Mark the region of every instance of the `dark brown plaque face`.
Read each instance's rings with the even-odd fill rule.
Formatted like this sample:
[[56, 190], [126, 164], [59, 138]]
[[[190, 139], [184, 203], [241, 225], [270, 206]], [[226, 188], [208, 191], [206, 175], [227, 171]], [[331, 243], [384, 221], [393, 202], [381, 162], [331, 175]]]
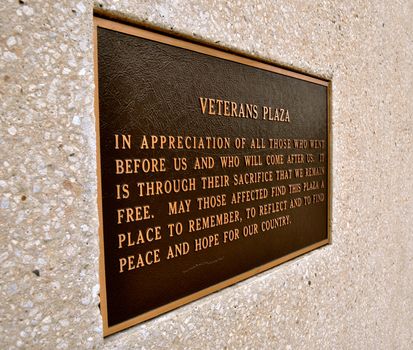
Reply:
[[96, 94], [101, 255], [101, 300], [105, 336], [150, 318], [246, 278], [316, 248], [329, 243], [328, 192], [328, 82], [249, 59], [104, 19], [95, 18]]

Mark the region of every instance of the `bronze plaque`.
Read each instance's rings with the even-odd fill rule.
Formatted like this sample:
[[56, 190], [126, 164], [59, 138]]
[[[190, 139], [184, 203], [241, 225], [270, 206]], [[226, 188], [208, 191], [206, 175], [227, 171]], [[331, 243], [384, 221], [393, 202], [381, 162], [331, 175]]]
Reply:
[[101, 18], [95, 18], [95, 40], [97, 133], [101, 259], [101, 306], [104, 323], [104, 335], [108, 335], [194, 300], [329, 243], [329, 82], [248, 58]]

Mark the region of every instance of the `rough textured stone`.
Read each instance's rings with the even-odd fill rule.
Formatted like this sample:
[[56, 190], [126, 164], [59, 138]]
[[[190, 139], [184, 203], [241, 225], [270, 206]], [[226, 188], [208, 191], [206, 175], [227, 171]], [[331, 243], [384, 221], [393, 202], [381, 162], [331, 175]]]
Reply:
[[[0, 4], [0, 77], [1, 81], [0, 176], [0, 258], [2, 269], [0, 288], [0, 343], [2, 348], [61, 349], [86, 348], [124, 349], [141, 348], [239, 349], [243, 348], [314, 349], [413, 349], [413, 239], [413, 180], [412, 175], [413, 113], [413, 3], [409, 1], [243, 1], [202, 0], [184, 1], [101, 0], [94, 3], [80, 0], [70, 1], [3, 0]], [[98, 305], [98, 239], [97, 228], [92, 27], [92, 11], [94, 6], [139, 22], [144, 22], [201, 40], [257, 56], [284, 65], [332, 79], [333, 195], [333, 244], [155, 319], [103, 340]]]

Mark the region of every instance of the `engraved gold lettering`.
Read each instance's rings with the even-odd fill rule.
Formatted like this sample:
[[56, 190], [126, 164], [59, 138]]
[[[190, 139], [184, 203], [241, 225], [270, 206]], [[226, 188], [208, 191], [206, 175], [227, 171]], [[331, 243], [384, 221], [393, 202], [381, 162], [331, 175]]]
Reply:
[[288, 201], [286, 200], [282, 200], [284, 201], [273, 202], [265, 204], [259, 205], [259, 211], [258, 215], [260, 216], [267, 215], [275, 213], [286, 210], [287, 208]]
[[284, 164], [284, 155], [278, 154], [270, 154], [266, 156], [266, 164], [269, 165], [279, 165]]
[[198, 210], [201, 210], [214, 208], [224, 206], [227, 204], [226, 201], [226, 194], [222, 194], [218, 195], [215, 195], [203, 197], [199, 197], [197, 198]]
[[129, 185], [127, 184], [121, 184], [123, 185], [117, 184], [116, 187], [116, 191], [117, 193], [116, 198], [119, 199], [125, 199], [129, 198]]
[[288, 109], [280, 108], [278, 107], [273, 109], [272, 107], [264, 106], [262, 108], [262, 115], [264, 120], [274, 121], [277, 122], [290, 122], [290, 118]]
[[304, 155], [302, 154], [289, 154], [287, 158], [287, 163], [290, 164], [294, 164], [303, 163], [305, 162]]
[[234, 174], [232, 180], [233, 178], [233, 185], [236, 186], [248, 184], [252, 184], [264, 182], [272, 182], [273, 180], [273, 172], [271, 171], [264, 171], [266, 172], [259, 171], [261, 172], [253, 172], [237, 174]]
[[286, 170], [276, 170], [275, 173], [276, 177], [275, 177], [277, 181], [287, 180], [292, 178], [292, 169], [288, 169]]
[[221, 167], [224, 168], [239, 167], [240, 163], [240, 159], [238, 156], [230, 155], [228, 156], [221, 156], [220, 159], [221, 163]]
[[202, 114], [205, 114], [207, 106], [207, 100], [208, 100], [207, 98], [199, 97], [199, 99], [200, 101]]
[[140, 144], [140, 149], [170, 149], [168, 150], [177, 149], [230, 149], [230, 137], [222, 137], [208, 136], [204, 137], [192, 136], [175, 136], [171, 135], [167, 136], [163, 135], [153, 135], [149, 136], [143, 135]]
[[219, 175], [215, 176], [211, 176], [201, 177], [202, 184], [202, 188], [205, 189], [210, 189], [229, 186], [229, 176], [227, 175]]
[[215, 107], [215, 99], [209, 98], [209, 105], [208, 114], [210, 115], [214, 115], [216, 114]]
[[196, 157], [195, 162], [194, 169], [197, 170], [211, 169], [214, 167], [215, 163], [213, 157]]
[[[247, 104], [246, 107], [246, 116], [248, 117], [252, 117], [253, 115], [253, 105], [249, 104]], [[255, 107], [257, 107], [256, 105]], [[254, 114], [255, 116], [255, 113]]]
[[165, 194], [194, 191], [196, 190], [196, 182], [195, 178], [185, 178], [181, 179], [177, 179], [161, 181], [137, 182], [138, 194], [140, 197], [145, 196], [149, 196]]
[[131, 147], [131, 135], [121, 135], [121, 146], [118, 144], [120, 144], [119, 135], [117, 134], [115, 134], [115, 149], [130, 149]]
[[180, 242], [182, 243], [178, 243], [173, 246], [169, 246], [168, 249], [168, 253], [166, 258], [167, 260], [181, 256], [186, 255], [189, 253], [190, 247], [188, 242]]
[[149, 211], [150, 207], [149, 205], [143, 205], [145, 206], [140, 206], [132, 207], [117, 209], [117, 224], [118, 224], [141, 221], [143, 220], [147, 220], [151, 218]]
[[239, 230], [240, 229], [237, 228], [233, 229], [226, 231], [223, 232], [223, 243], [225, 243], [233, 241], [239, 239]]
[[119, 249], [124, 247], [124, 243], [126, 242], [126, 246], [130, 247], [138, 244], [142, 244], [147, 242], [151, 242], [155, 240], [161, 240], [161, 226], [156, 226], [154, 227], [149, 227], [144, 230], [139, 229], [137, 233], [133, 234], [131, 232], [123, 233], [118, 234], [118, 247]]
[[231, 116], [234, 117], [234, 116], [236, 117], [238, 116], [237, 111], [237, 103], [232, 101], [231, 104]]
[[271, 187], [271, 197], [273, 197], [284, 196], [286, 193], [286, 186], [282, 185], [278, 186], [275, 186]]
[[239, 111], [238, 115], [239, 117], [244, 118], [245, 116], [245, 111], [244, 104], [241, 103], [239, 107]]
[[257, 105], [253, 105], [253, 115], [252, 115], [254, 119], [257, 119], [258, 117], [258, 107]]
[[126, 258], [119, 258], [119, 273], [123, 273], [125, 270], [129, 271], [149, 265], [151, 265], [160, 262], [160, 249], [155, 249], [146, 252], [144, 255], [140, 253], [136, 255], [131, 255]]
[[262, 161], [261, 155], [245, 155], [244, 157], [244, 161], [246, 166], [262, 166], [263, 162]]
[[144, 173], [162, 172], [166, 171], [165, 161], [166, 162], [165, 158], [151, 158], [149, 159], [115, 159], [116, 169], [116, 174], [127, 174], [138, 173], [140, 169]]
[[224, 101], [224, 116], [230, 116], [230, 101]]
[[269, 112], [269, 108], [267, 106], [263, 106], [262, 109], [262, 113], [264, 121], [265, 120], [267, 120]]
[[220, 115], [221, 117], [222, 113], [223, 100], [217, 99], [218, 109], [218, 115]]
[[197, 251], [209, 248], [213, 246], [215, 246], [219, 245], [219, 235], [217, 234], [213, 234], [215, 235], [211, 235], [204, 237], [198, 238], [194, 240], [194, 245], [195, 249], [193, 250]]
[[268, 139], [269, 143], [269, 148], [274, 149], [288, 149], [292, 148], [292, 143], [291, 139], [270, 139], [272, 138]]
[[318, 181], [311, 181], [309, 182], [304, 182], [303, 185], [303, 191], [307, 191], [318, 190], [320, 187], [320, 185]]
[[262, 149], [266, 148], [264, 141], [264, 139], [257, 138], [253, 138], [251, 141], [250, 148], [253, 149]]
[[235, 211], [224, 212], [213, 215], [191, 219], [188, 220], [188, 230], [190, 233], [202, 230], [216, 227], [233, 223], [240, 221], [240, 215], [239, 211], [235, 210]]
[[184, 200], [168, 202], [168, 215], [172, 215], [181, 214], [187, 212], [191, 211], [190, 210], [191, 199], [188, 199]]
[[261, 223], [261, 231], [265, 232], [266, 231], [270, 231], [280, 227], [285, 226], [291, 224], [291, 222], [290, 215], [284, 215], [286, 216], [282, 216], [266, 220], [262, 222]]
[[325, 174], [325, 167], [323, 166], [321, 167], [317, 167], [305, 168], [305, 176], [308, 177], [316, 176], [320, 176]]
[[259, 188], [261, 189], [256, 189], [243, 191], [239, 191], [232, 194], [231, 204], [236, 204], [265, 199], [268, 197], [268, 189], [266, 188]]
[[289, 193], [291, 193], [292, 194], [301, 192], [301, 184], [299, 183], [295, 183], [297, 184], [289, 184]]
[[256, 234], [258, 234], [258, 224], [254, 223], [256, 224], [251, 224], [243, 227], [243, 236], [246, 237], [252, 236]]

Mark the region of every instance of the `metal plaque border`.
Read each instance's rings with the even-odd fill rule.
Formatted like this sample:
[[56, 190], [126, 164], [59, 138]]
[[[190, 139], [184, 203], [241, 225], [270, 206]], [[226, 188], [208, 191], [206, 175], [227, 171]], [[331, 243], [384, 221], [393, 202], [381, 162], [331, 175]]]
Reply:
[[[319, 78], [284, 68], [258, 60], [221, 50], [198, 43], [192, 42], [138, 27], [134, 25], [119, 22], [100, 17], [95, 14], [93, 18], [94, 73], [95, 93], [95, 100], [94, 105], [95, 109], [97, 176], [97, 200], [99, 220], [99, 263], [101, 311], [103, 322], [103, 333], [105, 337], [162, 314], [253, 276], [318, 248], [332, 243], [331, 231], [332, 193], [331, 167], [332, 163], [331, 121], [331, 102], [332, 84], [330, 80]], [[97, 27], [108, 29], [174, 46], [254, 67], [302, 80], [327, 87], [327, 141], [328, 147], [327, 180], [327, 230], [328, 238], [279, 258], [224, 281], [172, 302], [113, 326], [108, 326], [108, 315], [106, 293], [106, 281], [104, 259], [103, 222], [101, 176], [101, 166], [99, 120], [98, 67], [97, 42]]]

